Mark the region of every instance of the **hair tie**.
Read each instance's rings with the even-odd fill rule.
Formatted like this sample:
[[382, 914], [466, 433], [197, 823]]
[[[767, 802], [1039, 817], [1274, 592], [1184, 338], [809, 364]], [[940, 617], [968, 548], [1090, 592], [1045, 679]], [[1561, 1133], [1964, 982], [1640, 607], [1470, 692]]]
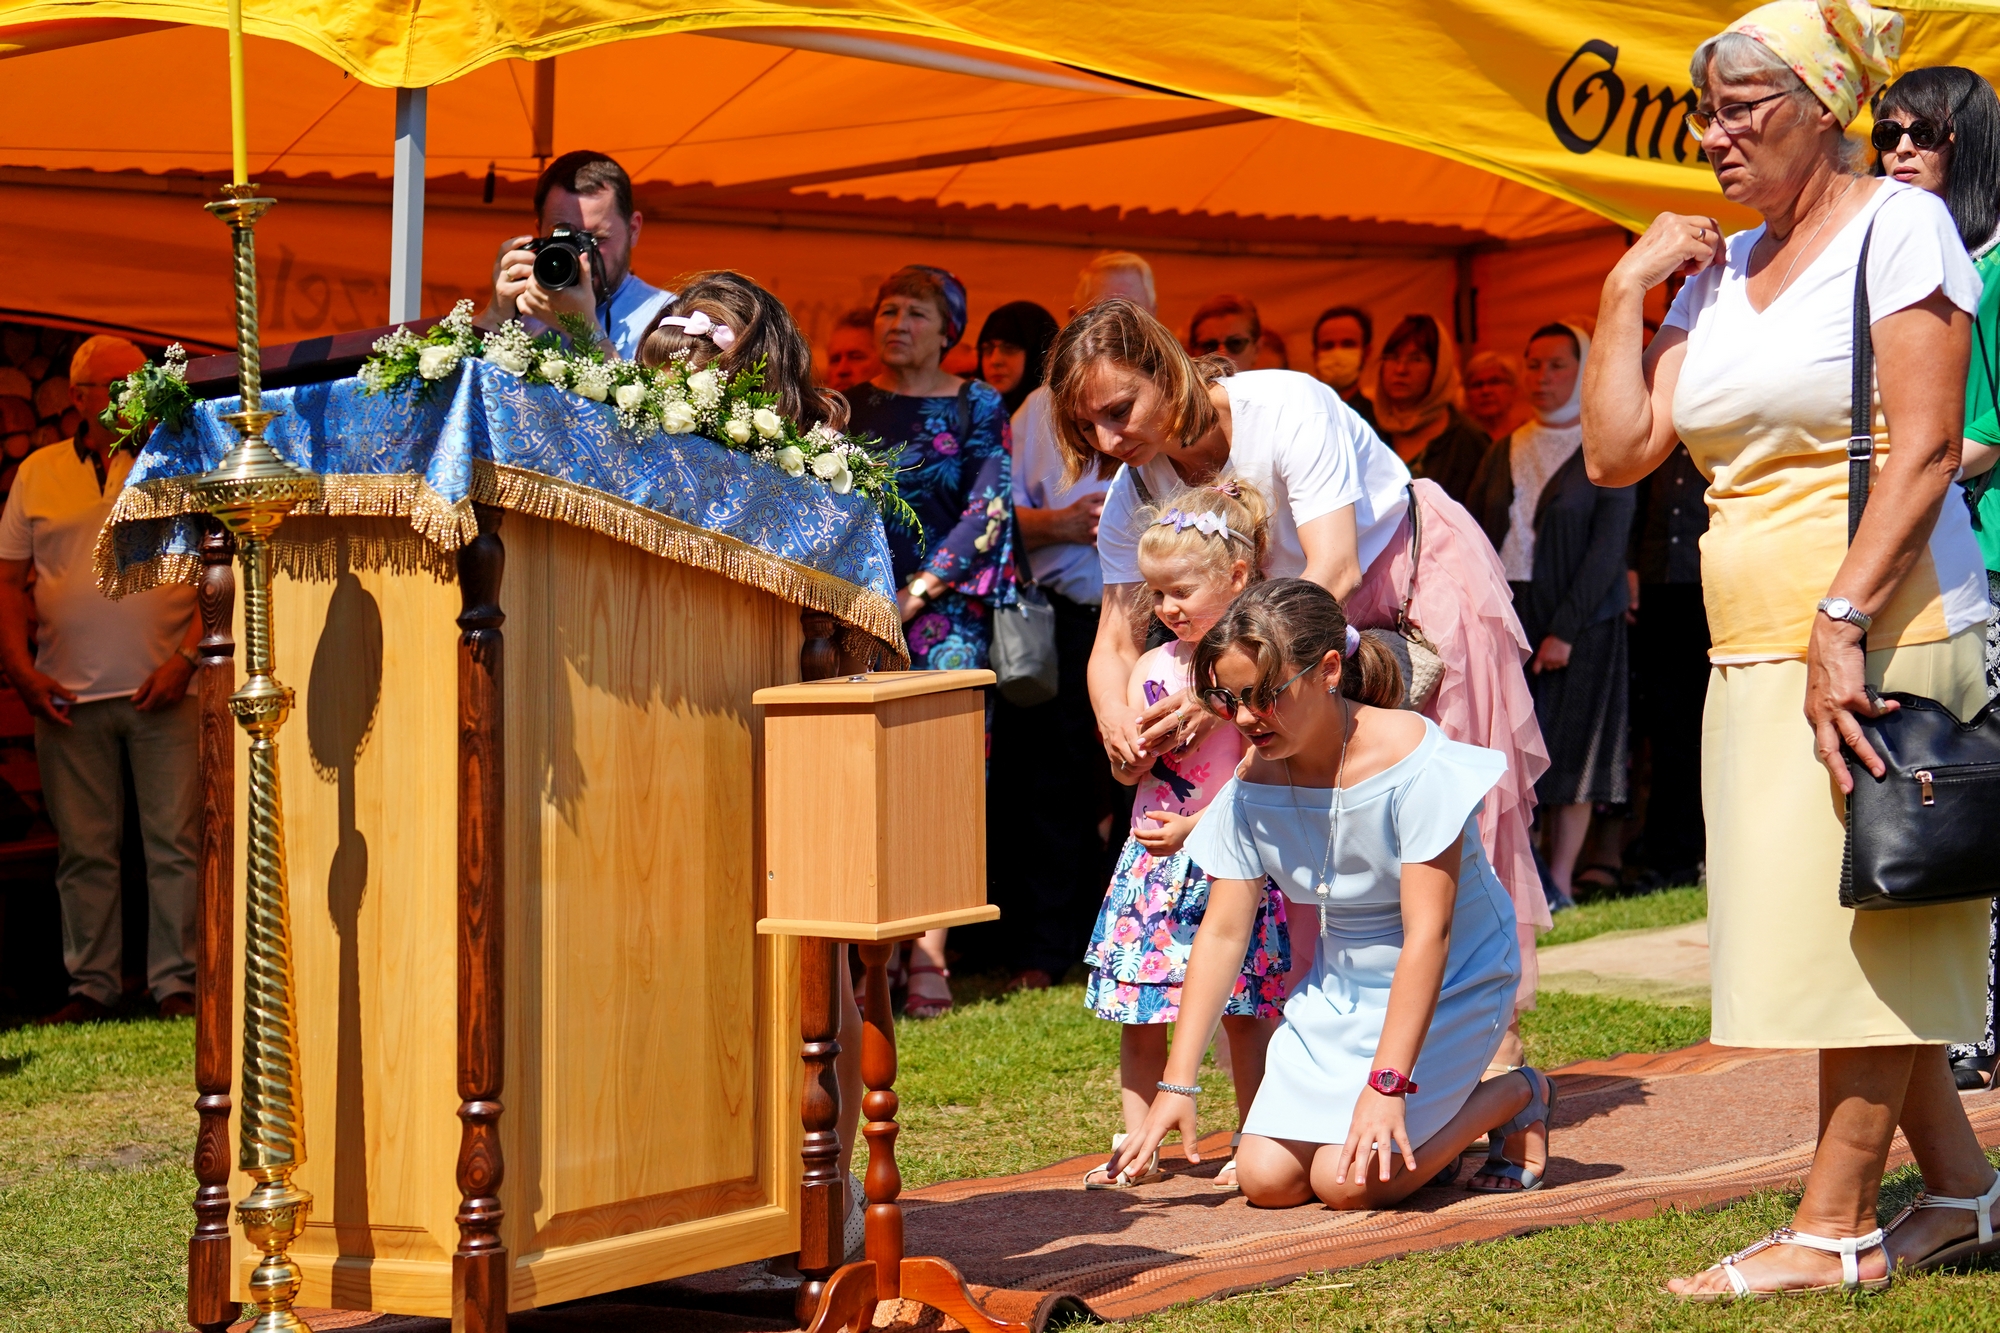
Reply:
[[1222, 515], [1212, 512], [1189, 514], [1180, 509], [1176, 508], [1163, 512], [1155, 522], [1156, 526], [1172, 527], [1177, 533], [1192, 528], [1203, 535], [1210, 536], [1220, 535], [1225, 539], [1243, 540], [1248, 544], [1248, 539], [1230, 529]]
[[1213, 484], [1206, 488], [1234, 499], [1241, 499], [1242, 494], [1240, 486], [1236, 482], [1224, 480]]
[[706, 312], [696, 311], [686, 316], [665, 316], [658, 322], [663, 325], [673, 325], [682, 328], [689, 337], [708, 337], [719, 350], [726, 350], [734, 344], [735, 334], [727, 324], [713, 320]]
[[1344, 657], [1353, 658], [1358, 651], [1362, 637], [1359, 631], [1351, 623], [1346, 626]]

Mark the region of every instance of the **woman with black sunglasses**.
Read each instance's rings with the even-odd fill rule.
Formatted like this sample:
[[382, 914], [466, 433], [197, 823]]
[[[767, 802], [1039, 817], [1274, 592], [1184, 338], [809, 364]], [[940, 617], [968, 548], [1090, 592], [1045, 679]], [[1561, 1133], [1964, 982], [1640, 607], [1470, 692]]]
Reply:
[[[1965, 433], [1960, 473], [1987, 576], [1990, 598], [2000, 604], [2000, 487], [1996, 487], [1993, 463], [2000, 458], [2000, 419], [1996, 419], [1996, 400], [2000, 398], [2000, 244], [2000, 99], [1986, 79], [1963, 67], [1942, 66], [1911, 71], [1886, 90], [1870, 140], [1880, 156], [1879, 172], [1943, 198], [1985, 287], [1973, 326], [1973, 347], [1966, 388]], [[1978, 1043], [1954, 1044], [1948, 1049], [1957, 1088], [1974, 1091], [1991, 1085], [2000, 1045], [2000, 941], [2000, 903], [1996, 903], [1990, 923], [1989, 956], [1992, 972], [1988, 987], [1985, 1037]], [[1988, 695], [2000, 693], [2000, 618], [1988, 624], [1984, 649]]]

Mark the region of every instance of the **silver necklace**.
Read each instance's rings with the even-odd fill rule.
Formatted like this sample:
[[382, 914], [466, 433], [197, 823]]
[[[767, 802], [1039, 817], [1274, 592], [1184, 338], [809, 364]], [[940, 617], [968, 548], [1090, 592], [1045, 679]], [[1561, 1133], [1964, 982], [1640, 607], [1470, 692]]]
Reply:
[[1786, 289], [1799, 261], [1810, 248], [1833, 214], [1844, 200], [1846, 195], [1851, 189], [1856, 177], [1850, 175], [1846, 185], [1809, 236], [1804, 246], [1796, 253], [1771, 301], [1773, 305]]
[[[1333, 798], [1329, 819], [1329, 831], [1321, 866], [1315, 878], [1314, 892], [1318, 900], [1319, 932], [1323, 936], [1326, 930], [1327, 906], [1332, 890], [1330, 876], [1343, 800], [1342, 780], [1349, 742], [1348, 735], [1349, 710], [1343, 696], [1336, 695], [1341, 705], [1341, 750], [1336, 770]], [[1310, 831], [1296, 794], [1297, 786], [1293, 781], [1288, 758], [1283, 761], [1296, 821], [1302, 833], [1302, 844], [1309, 841]]]

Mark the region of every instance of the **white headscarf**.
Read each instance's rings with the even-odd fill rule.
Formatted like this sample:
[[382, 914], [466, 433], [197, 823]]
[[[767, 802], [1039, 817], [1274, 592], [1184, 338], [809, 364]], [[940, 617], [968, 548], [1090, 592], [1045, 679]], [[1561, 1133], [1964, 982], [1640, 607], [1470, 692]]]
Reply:
[[1583, 369], [1591, 343], [1590, 335], [1575, 325], [1561, 323], [1576, 338], [1579, 354], [1576, 381], [1568, 400], [1558, 408], [1547, 412], [1533, 406], [1535, 420], [1519, 428], [1510, 438], [1510, 467], [1514, 493], [1509, 509], [1509, 526], [1499, 554], [1508, 580], [1515, 582], [1532, 580], [1535, 542], [1534, 521], [1542, 492], [1551, 478], [1580, 448], [1582, 435], [1580, 421]]
[[1537, 407], [1530, 406], [1537, 421], [1542, 425], [1552, 427], [1574, 426], [1580, 419], [1581, 400], [1583, 389], [1583, 369], [1588, 357], [1592, 339], [1581, 327], [1565, 322], [1559, 323], [1575, 337], [1578, 349], [1578, 369], [1575, 383], [1568, 399], [1561, 407], [1546, 413]]

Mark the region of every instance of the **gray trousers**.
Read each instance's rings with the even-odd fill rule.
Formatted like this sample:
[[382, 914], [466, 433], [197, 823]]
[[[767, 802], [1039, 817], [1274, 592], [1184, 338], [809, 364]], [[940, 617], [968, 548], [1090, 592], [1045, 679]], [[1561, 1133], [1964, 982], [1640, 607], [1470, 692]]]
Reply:
[[121, 997], [121, 863], [125, 806], [120, 759], [128, 755], [134, 778], [147, 867], [150, 908], [147, 957], [147, 985], [156, 999], [194, 991], [200, 795], [197, 700], [191, 695], [169, 710], [141, 713], [127, 697], [72, 705], [70, 728], [36, 719], [37, 752], [46, 805], [59, 839], [57, 885], [61, 903], [65, 965], [72, 979], [71, 992], [111, 1006]]

